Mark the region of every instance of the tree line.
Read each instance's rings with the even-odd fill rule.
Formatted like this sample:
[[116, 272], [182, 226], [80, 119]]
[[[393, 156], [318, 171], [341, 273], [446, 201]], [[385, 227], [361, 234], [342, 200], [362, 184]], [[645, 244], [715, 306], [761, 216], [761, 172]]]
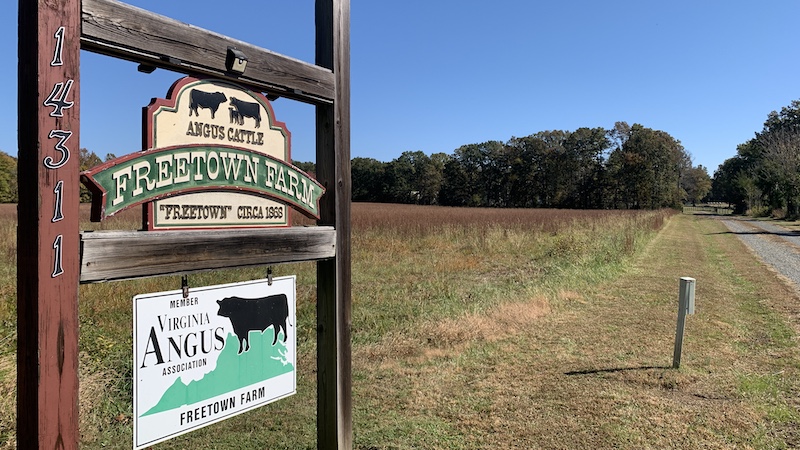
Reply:
[[780, 110], [769, 113], [761, 131], [756, 133], [753, 138], [737, 146], [737, 154], [720, 165], [714, 176], [711, 195], [714, 200], [727, 202], [735, 205], [735, 211], [741, 213], [749, 211], [756, 215], [767, 215], [779, 210], [787, 219], [800, 219], [800, 100], [795, 100]]
[[[492, 141], [460, 146], [452, 154], [436, 153], [429, 156], [421, 151], [406, 151], [392, 161], [382, 162], [372, 158], [357, 157], [351, 160], [353, 201], [485, 207], [608, 209], [654, 209], [702, 201], [711, 189], [711, 180], [704, 166], [693, 167], [690, 157], [679, 141], [663, 131], [651, 129], [638, 124], [630, 126], [625, 122], [617, 122], [612, 129], [583, 127], [574, 131], [552, 130], [539, 132], [526, 137], [513, 137], [506, 142]], [[0, 202], [17, 202], [16, 159], [0, 151]], [[80, 149], [80, 169], [86, 170], [104, 162], [93, 152]], [[296, 166], [307, 172], [314, 172], [314, 163], [295, 162]], [[90, 193], [81, 186], [81, 201], [90, 201]], [[115, 157], [109, 154], [105, 160]]]
[[428, 156], [421, 151], [407, 151], [388, 163], [371, 158], [356, 157], [352, 161], [353, 201], [431, 204], [450, 206], [569, 208], [593, 209], [606, 208], [635, 209], [651, 209], [680, 206], [683, 202], [699, 202], [705, 198], [711, 187], [711, 180], [704, 166], [693, 167], [690, 157], [679, 141], [663, 131], [650, 129], [638, 124], [630, 125], [618, 121], [612, 129], [596, 128], [580, 128], [574, 131], [542, 131], [526, 137], [512, 137], [508, 142], [492, 141], [461, 146], [452, 155], [437, 153]]

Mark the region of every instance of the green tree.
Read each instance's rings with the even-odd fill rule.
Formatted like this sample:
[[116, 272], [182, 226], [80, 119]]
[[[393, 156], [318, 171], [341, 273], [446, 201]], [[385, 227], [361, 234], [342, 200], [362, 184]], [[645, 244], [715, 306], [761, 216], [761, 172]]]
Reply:
[[566, 163], [568, 159], [564, 145], [569, 133], [561, 130], [549, 130], [536, 133], [532, 137], [541, 141], [545, 145], [535, 145], [531, 148], [535, 150], [532, 155], [533, 161], [535, 193], [538, 198], [537, 204], [542, 207], [556, 207], [561, 205], [567, 197], [571, 167]]
[[388, 200], [395, 203], [416, 203], [417, 195], [415, 187], [415, 168], [414, 159], [415, 155], [411, 152], [403, 152], [401, 156], [389, 162], [386, 169], [386, 180]]
[[507, 151], [507, 159], [509, 167], [508, 190], [508, 205], [516, 207], [537, 207], [548, 206], [545, 202], [546, 193], [542, 186], [548, 182], [542, 179], [546, 171], [542, 166], [545, 161], [548, 150], [546, 141], [535, 134], [530, 136], [518, 138], [512, 137], [506, 145]]
[[681, 184], [683, 189], [686, 193], [686, 201], [690, 203], [695, 204], [704, 200], [711, 190], [711, 179], [705, 167], [699, 164], [697, 167], [693, 167], [688, 170], [681, 179]]
[[683, 192], [679, 184], [681, 175], [691, 160], [681, 144], [666, 132], [647, 128], [635, 123], [631, 128], [629, 137], [621, 146], [613, 151], [609, 158], [609, 166], [613, 171], [610, 177], [615, 180], [615, 194], [618, 200], [628, 208], [637, 209], [651, 209], [680, 206]]
[[762, 133], [779, 131], [783, 130], [795, 132], [800, 128], [800, 99], [791, 101], [790, 105], [783, 107], [780, 112], [774, 111], [770, 112], [764, 124], [764, 128]]
[[564, 185], [566, 190], [564, 199], [558, 206], [574, 208], [597, 208], [602, 207], [604, 192], [604, 174], [603, 155], [612, 146], [606, 130], [602, 128], [583, 128], [578, 129], [570, 134], [564, 142], [565, 156], [563, 163], [565, 175]]
[[462, 162], [459, 159], [453, 158], [445, 163], [443, 170], [443, 180], [438, 197], [440, 205], [449, 206], [472, 206], [473, 195], [470, 188], [471, 178]]
[[[313, 176], [316, 171], [316, 166], [314, 162], [292, 161], [293, 165], [301, 170], [306, 173]], [[108, 155], [106, 159], [108, 161]]]
[[623, 121], [619, 121], [615, 123], [613, 128], [608, 131], [608, 137], [611, 143], [612, 149], [621, 149], [622, 147], [629, 138], [631, 134], [631, 127], [627, 122]]
[[[103, 163], [103, 161], [94, 153], [85, 148], [81, 148], [79, 154], [79, 165], [80, 171], [85, 171]], [[82, 203], [91, 202], [92, 198], [91, 194], [85, 186], [81, 185], [80, 188], [80, 200]]]
[[432, 196], [435, 200], [431, 203], [439, 204], [441, 203], [440, 194], [445, 181], [445, 167], [453, 158], [445, 153], [441, 152], [430, 155], [430, 167], [427, 169], [431, 178], [426, 182], [428, 195]]
[[748, 209], [760, 205], [762, 194], [756, 179], [753, 175], [752, 164], [744, 155], [749, 152], [743, 148], [749, 144], [740, 144], [737, 148], [738, 154], [724, 161], [715, 172], [712, 181], [710, 197], [712, 201], [725, 202], [733, 205], [735, 213], [744, 214]]
[[800, 100], [795, 100], [778, 111], [773, 111], [769, 113], [761, 131], [757, 133], [754, 138], [737, 146], [737, 156], [724, 162], [715, 174], [712, 186], [712, 197], [735, 204], [737, 211], [785, 209], [787, 218], [796, 219], [800, 217]]
[[385, 195], [386, 188], [385, 181], [386, 164], [373, 158], [356, 157], [351, 162], [352, 190], [352, 200], [359, 202], [381, 202], [386, 200]]
[[387, 164], [385, 173], [386, 189], [389, 201], [400, 203], [436, 204], [441, 189], [443, 177], [443, 167], [441, 163], [441, 157], [437, 157], [436, 162], [421, 151], [405, 151], [396, 159]]
[[776, 189], [772, 193], [774, 198], [786, 207], [786, 217], [793, 220], [800, 217], [800, 132], [784, 128], [759, 135], [759, 143], [764, 149], [764, 159], [762, 163], [762, 172]]
[[0, 202], [5, 203], [16, 203], [18, 199], [17, 168], [17, 159], [9, 155], [4, 152], [0, 151]]
[[484, 199], [484, 206], [493, 207], [503, 207], [508, 206], [508, 178], [509, 168], [507, 150], [506, 146], [500, 141], [488, 141], [478, 145], [481, 156], [481, 172], [480, 183], [483, 190], [482, 198]]
[[441, 204], [449, 206], [486, 206], [490, 204], [489, 198], [493, 183], [490, 165], [493, 164], [490, 155], [494, 153], [493, 149], [502, 148], [503, 144], [498, 141], [489, 141], [485, 143], [464, 145], [455, 150], [451, 160], [446, 163], [443, 172], [443, 179], [439, 197]]
[[800, 218], [800, 100], [795, 100], [778, 112], [774, 111], [769, 114], [762, 131], [757, 134], [755, 141], [751, 143], [751, 147], [761, 151], [760, 156], [759, 175], [761, 179], [760, 185], [773, 207], [786, 207], [786, 218], [795, 219]]
[[439, 194], [443, 180], [443, 167], [440, 156], [436, 161], [431, 157], [429, 157], [421, 152], [414, 159], [415, 182], [413, 185], [417, 194], [417, 202], [421, 204], [437, 204]]
[[617, 121], [612, 129], [608, 130], [608, 137], [611, 144], [611, 148], [609, 153], [605, 159], [602, 184], [605, 194], [602, 207], [612, 208], [628, 208], [631, 206], [627, 202], [628, 198], [626, 194], [629, 190], [627, 185], [630, 180], [624, 180], [619, 178], [620, 174], [624, 173], [626, 162], [628, 156], [622, 153], [622, 148], [630, 137], [631, 133], [631, 127], [626, 121]]

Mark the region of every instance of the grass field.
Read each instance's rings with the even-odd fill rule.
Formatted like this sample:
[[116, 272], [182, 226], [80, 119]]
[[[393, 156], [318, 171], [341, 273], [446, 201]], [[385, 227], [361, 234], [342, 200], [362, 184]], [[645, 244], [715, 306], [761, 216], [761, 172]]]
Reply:
[[[353, 205], [353, 390], [355, 447], [359, 449], [590, 448], [791, 448], [800, 446], [800, 353], [797, 346], [798, 295], [763, 267], [714, 219], [663, 212], [465, 209], [364, 204]], [[137, 294], [178, 288], [178, 278], [167, 277], [80, 287], [81, 434], [83, 448], [131, 448], [131, 298]], [[298, 395], [159, 445], [155, 448], [315, 448], [315, 320], [313, 264], [278, 265], [276, 274], [298, 274]], [[15, 330], [15, 220], [12, 208], [0, 209], [0, 448], [14, 448]], [[691, 275], [697, 279], [697, 314], [688, 318], [681, 370], [670, 369], [674, 339], [678, 278]], [[206, 285], [264, 277], [264, 268], [213, 272], [189, 276], [193, 285]], [[102, 225], [108, 228], [137, 228], [136, 214]]]

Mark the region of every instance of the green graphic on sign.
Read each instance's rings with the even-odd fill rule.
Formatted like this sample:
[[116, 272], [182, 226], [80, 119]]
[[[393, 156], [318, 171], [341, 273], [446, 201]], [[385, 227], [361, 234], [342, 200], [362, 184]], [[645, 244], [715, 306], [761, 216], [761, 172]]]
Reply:
[[273, 336], [271, 327], [262, 333], [250, 332], [250, 350], [241, 354], [237, 354], [239, 342], [235, 335], [229, 333], [224, 350], [220, 353], [216, 369], [199, 380], [191, 381], [187, 386], [178, 377], [173, 384], [164, 394], [155, 406], [140, 416], [142, 417], [196, 403], [293, 371], [294, 367], [286, 358], [286, 346], [282, 343], [283, 335], [279, 333], [278, 342], [272, 346]]

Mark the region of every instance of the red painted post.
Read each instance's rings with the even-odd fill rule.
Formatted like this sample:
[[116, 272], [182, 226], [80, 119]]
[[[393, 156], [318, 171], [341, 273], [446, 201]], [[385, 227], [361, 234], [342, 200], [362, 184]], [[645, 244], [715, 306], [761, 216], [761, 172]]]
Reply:
[[19, 191], [17, 253], [18, 344], [17, 351], [18, 377], [17, 438], [20, 449], [72, 449], [78, 446], [78, 320], [77, 307], [79, 271], [79, 61], [81, 0], [19, 0], [18, 83], [18, 181]]

